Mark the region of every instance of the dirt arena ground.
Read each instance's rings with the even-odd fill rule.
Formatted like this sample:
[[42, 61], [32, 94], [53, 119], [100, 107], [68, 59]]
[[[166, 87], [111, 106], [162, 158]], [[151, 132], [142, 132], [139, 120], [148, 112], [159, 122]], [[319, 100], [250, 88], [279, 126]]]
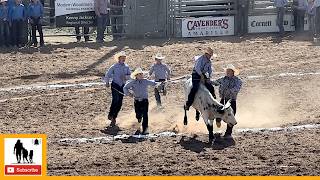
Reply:
[[[0, 133], [44, 133], [48, 135], [48, 175], [55, 175], [320, 175], [320, 103], [319, 99], [320, 79], [320, 47], [305, 39], [296, 39], [289, 36], [280, 43], [269, 35], [240, 38], [235, 37], [202, 39], [174, 40], [126, 40], [109, 42], [103, 45], [75, 43], [71, 42], [62, 44], [52, 40], [45, 48], [39, 49], [0, 50]], [[215, 71], [215, 79], [223, 74], [223, 67], [227, 64], [231, 63], [240, 68], [243, 87], [239, 95], [237, 119], [238, 123], [233, 141], [217, 137], [215, 144], [208, 144], [207, 132], [203, 122], [194, 120], [194, 111], [189, 112], [189, 124], [186, 128], [182, 125], [184, 96], [182, 89], [183, 82], [168, 83], [168, 95], [163, 98], [165, 108], [161, 110], [156, 109], [152, 89], [150, 89], [150, 133], [158, 133], [168, 131], [178, 133], [174, 136], [143, 139], [132, 138], [116, 140], [106, 143], [93, 142], [71, 143], [63, 143], [60, 139], [71, 138], [87, 138], [110, 137], [121, 134], [133, 134], [139, 127], [134, 117], [132, 98], [126, 98], [116, 127], [110, 129], [106, 116], [111, 100], [111, 91], [99, 83], [106, 70], [114, 62], [113, 55], [123, 49], [129, 54], [127, 62], [132, 68], [140, 66], [146, 70], [153, 62], [152, 55], [159, 51], [168, 57], [165, 62], [171, 66], [173, 71], [173, 78], [190, 74], [193, 64], [193, 57], [200, 54], [206, 46], [212, 47], [219, 56], [213, 63]], [[220, 129], [215, 128], [216, 132], [224, 133], [225, 125]], [[282, 127], [284, 129], [273, 131], [267, 128]], [[292, 128], [309, 124], [311, 128]]]

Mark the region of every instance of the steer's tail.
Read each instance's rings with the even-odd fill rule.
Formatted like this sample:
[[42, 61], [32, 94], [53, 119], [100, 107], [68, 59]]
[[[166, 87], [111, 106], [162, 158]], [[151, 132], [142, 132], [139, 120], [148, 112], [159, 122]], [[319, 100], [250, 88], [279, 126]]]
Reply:
[[185, 107], [184, 110], [185, 113], [184, 118], [184, 125], [187, 125], [188, 124], [187, 115], [187, 111]]

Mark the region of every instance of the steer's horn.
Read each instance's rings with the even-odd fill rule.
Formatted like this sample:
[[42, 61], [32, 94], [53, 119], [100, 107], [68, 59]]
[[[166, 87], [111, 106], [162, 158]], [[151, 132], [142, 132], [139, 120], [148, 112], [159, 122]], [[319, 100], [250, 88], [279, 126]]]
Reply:
[[231, 105], [231, 100], [228, 100], [226, 104], [224, 105], [223, 109], [228, 109]]

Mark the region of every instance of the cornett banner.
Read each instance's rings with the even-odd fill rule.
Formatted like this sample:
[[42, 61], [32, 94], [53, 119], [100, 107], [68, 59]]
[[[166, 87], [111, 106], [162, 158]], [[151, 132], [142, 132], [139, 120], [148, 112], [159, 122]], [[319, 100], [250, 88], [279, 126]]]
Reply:
[[[250, 33], [254, 33], [273, 32], [277, 32], [279, 31], [278, 27], [276, 23], [277, 17], [277, 15], [266, 15], [264, 16], [249, 16], [248, 19], [248, 32]], [[287, 31], [295, 31], [294, 20], [294, 19], [293, 15], [289, 14], [286, 14], [284, 17], [284, 30]], [[305, 18], [305, 24], [304, 28], [305, 30], [309, 30], [309, 24], [307, 20], [307, 18]]]
[[182, 37], [198, 37], [219, 36], [223, 36], [234, 35], [234, 17], [232, 16], [227, 16], [223, 17], [212, 17], [192, 18], [186, 18], [182, 20]]
[[55, 6], [56, 26], [59, 27], [66, 27], [83, 26], [87, 26], [89, 27], [96, 26], [96, 16], [94, 10], [94, 0], [56, 0], [55, 2]]

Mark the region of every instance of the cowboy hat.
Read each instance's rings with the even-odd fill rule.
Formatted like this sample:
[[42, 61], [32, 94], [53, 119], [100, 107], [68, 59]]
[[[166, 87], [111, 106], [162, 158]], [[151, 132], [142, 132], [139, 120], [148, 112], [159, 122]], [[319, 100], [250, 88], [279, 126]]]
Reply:
[[155, 59], [160, 60], [161, 60], [165, 59], [165, 55], [164, 57], [161, 53], [157, 53], [155, 56]]
[[117, 62], [118, 61], [120, 57], [127, 57], [126, 53], [124, 52], [126, 51], [122, 51], [118, 53], [114, 56], [114, 58]]
[[133, 79], [137, 79], [136, 78], [137, 75], [142, 73], [143, 75], [143, 70], [140, 68], [136, 68], [134, 72], [133, 73], [132, 72], [130, 76], [132, 80]]
[[213, 53], [213, 49], [209, 47], [205, 49], [204, 53], [211, 55], [212, 55], [212, 57], [216, 58], [217, 56], [217, 54]]
[[230, 64], [229, 64], [226, 66], [227, 67], [223, 69], [226, 71], [229, 69], [231, 69], [234, 73], [235, 76], [239, 75], [240, 71], [236, 68], [235, 67], [234, 65]]

